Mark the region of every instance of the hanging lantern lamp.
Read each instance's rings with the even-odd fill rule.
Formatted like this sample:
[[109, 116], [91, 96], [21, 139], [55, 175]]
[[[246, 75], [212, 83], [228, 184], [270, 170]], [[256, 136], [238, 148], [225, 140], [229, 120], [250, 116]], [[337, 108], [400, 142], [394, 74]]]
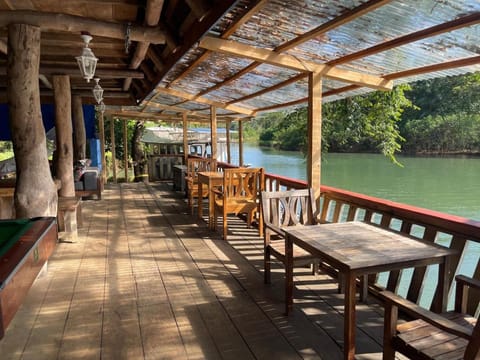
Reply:
[[82, 50], [81, 55], [76, 57], [77, 62], [79, 66], [82, 76], [88, 83], [94, 77], [96, 66], [98, 60], [95, 56], [92, 50], [88, 47], [91, 40], [92, 40], [92, 36], [86, 34], [82, 34], [81, 36], [84, 42], [85, 46]]
[[100, 78], [94, 78], [94, 80], [96, 83], [92, 91], [95, 99], [99, 105], [101, 103], [103, 99], [103, 95], [104, 91], [100, 85], [99, 84]]

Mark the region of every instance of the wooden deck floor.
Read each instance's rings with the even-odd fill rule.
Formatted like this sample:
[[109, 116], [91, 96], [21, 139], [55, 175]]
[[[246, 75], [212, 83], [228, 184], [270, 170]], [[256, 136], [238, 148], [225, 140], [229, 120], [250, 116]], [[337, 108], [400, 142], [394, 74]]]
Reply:
[[[173, 192], [168, 184], [124, 184], [107, 186], [102, 201], [89, 200], [83, 203], [84, 224], [77, 241], [59, 243], [46, 271], [35, 283], [0, 343], [0, 359], [276, 359], [342, 359], [343, 317], [342, 295], [336, 293], [336, 283], [325, 275], [310, 276], [307, 269], [297, 269], [294, 312], [287, 318], [284, 314], [282, 270], [274, 270], [272, 286], [263, 285], [262, 241], [254, 229], [247, 229], [241, 220], [232, 219], [228, 243], [220, 239], [220, 235], [209, 231], [205, 223], [190, 215], [182, 194]], [[381, 359], [382, 309], [375, 305], [359, 304], [357, 308], [358, 325], [357, 336], [357, 358], [362, 359]]]

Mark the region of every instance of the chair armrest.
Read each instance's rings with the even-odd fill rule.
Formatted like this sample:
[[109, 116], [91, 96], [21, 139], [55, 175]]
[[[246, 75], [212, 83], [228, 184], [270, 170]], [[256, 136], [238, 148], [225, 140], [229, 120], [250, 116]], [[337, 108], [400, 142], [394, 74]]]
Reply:
[[223, 197], [223, 192], [220, 188], [216, 187], [215, 187], [211, 189], [211, 192], [217, 197]]
[[264, 221], [264, 224], [266, 228], [271, 230], [277, 234], [283, 236], [284, 238], [285, 234], [285, 233], [283, 229], [270, 223], [265, 223]]
[[471, 330], [454, 322], [447, 319], [441, 315], [425, 309], [412, 302], [405, 299], [389, 291], [386, 290], [379, 293], [380, 296], [385, 302], [397, 307], [413, 317], [421, 319], [445, 331], [468, 340], [471, 340]]
[[476, 279], [471, 278], [464, 275], [458, 275], [455, 277], [455, 281], [458, 283], [456, 284], [462, 286], [466, 285], [473, 288], [480, 289], [480, 281]]

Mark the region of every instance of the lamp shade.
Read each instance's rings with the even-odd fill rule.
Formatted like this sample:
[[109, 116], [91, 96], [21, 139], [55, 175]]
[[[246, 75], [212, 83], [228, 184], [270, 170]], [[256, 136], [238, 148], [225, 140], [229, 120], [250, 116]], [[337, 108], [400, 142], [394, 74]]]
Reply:
[[93, 38], [89, 35], [82, 34], [81, 36], [86, 46], [82, 50], [81, 55], [76, 57], [77, 62], [81, 73], [83, 78], [88, 82], [94, 77], [96, 66], [98, 60], [95, 56], [93, 52], [88, 46], [90, 41]]
[[94, 79], [96, 83], [92, 91], [95, 99], [99, 105], [101, 103], [103, 99], [103, 95], [104, 91], [100, 85], [99, 84], [100, 79], [98, 78], [94, 78]]

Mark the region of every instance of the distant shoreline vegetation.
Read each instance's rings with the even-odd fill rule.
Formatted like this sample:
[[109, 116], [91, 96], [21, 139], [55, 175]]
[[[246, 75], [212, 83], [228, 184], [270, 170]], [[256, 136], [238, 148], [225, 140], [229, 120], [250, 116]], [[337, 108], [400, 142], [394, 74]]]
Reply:
[[[396, 154], [413, 155], [480, 155], [480, 73], [459, 76], [433, 79], [398, 86], [388, 92], [374, 92], [324, 104], [322, 116], [322, 144], [324, 152], [351, 152], [382, 153], [393, 160]], [[256, 118], [245, 124], [245, 138], [256, 142], [260, 145], [288, 151], [303, 151], [307, 145], [307, 110], [304, 106], [293, 111], [270, 113]]]

